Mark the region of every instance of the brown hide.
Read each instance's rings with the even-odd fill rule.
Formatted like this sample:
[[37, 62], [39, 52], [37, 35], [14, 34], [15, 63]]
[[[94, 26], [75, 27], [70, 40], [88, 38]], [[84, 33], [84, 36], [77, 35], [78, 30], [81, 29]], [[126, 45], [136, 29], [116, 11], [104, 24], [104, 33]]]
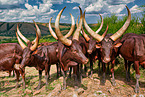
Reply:
[[0, 72], [1, 70], [5, 71], [10, 70], [14, 70], [14, 67], [16, 60], [20, 60], [21, 58], [22, 57], [14, 53], [12, 54], [7, 54], [1, 58], [0, 63]]
[[58, 57], [62, 66], [63, 69], [67, 70], [69, 66], [67, 65], [73, 66], [73, 63], [72, 65], [68, 64], [70, 61], [73, 61], [77, 63], [82, 63], [86, 64], [86, 61], [87, 59], [82, 52], [82, 49], [78, 42], [79, 41], [73, 40], [72, 39], [73, 42], [71, 46], [69, 47], [68, 47], [64, 45], [59, 41], [58, 42], [58, 49], [59, 53], [58, 51]]
[[145, 41], [145, 37], [141, 36], [142, 35], [132, 34], [133, 33], [129, 34], [131, 33], [124, 35], [122, 39], [121, 38], [122, 45], [120, 49], [120, 53], [124, 59], [130, 61], [134, 62], [135, 61], [139, 61], [141, 63], [145, 61], [145, 51], [144, 47], [145, 47], [144, 45]]
[[4, 57], [2, 56], [8, 54], [13, 54], [14, 52], [19, 55], [21, 56], [22, 54], [22, 49], [19, 44], [15, 43], [2, 43], [4, 44], [0, 44], [0, 58]]

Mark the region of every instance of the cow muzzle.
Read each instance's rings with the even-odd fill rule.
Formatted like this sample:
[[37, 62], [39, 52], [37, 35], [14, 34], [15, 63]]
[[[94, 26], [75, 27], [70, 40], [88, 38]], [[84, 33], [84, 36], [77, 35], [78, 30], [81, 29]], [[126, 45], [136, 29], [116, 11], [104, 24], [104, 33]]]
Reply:
[[18, 64], [15, 64], [14, 67], [15, 69], [20, 70], [21, 69], [20, 66], [22, 65]]
[[92, 52], [92, 50], [87, 50], [87, 51], [90, 55]]
[[87, 58], [83, 63], [83, 64], [87, 64], [89, 60]]
[[111, 58], [104, 58], [103, 62], [106, 63], [110, 62], [111, 60]]

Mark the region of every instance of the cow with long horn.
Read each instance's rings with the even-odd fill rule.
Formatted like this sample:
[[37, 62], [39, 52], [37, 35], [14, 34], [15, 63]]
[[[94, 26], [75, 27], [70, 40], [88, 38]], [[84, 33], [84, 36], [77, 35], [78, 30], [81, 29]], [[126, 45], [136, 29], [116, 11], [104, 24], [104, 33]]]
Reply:
[[[62, 69], [63, 79], [64, 77], [63, 84], [63, 89], [66, 89], [66, 72], [68, 69], [68, 67], [73, 66], [76, 68], [77, 68], [78, 67], [78, 63], [82, 63], [85, 64], [89, 61], [88, 60], [84, 54], [83, 54], [81, 46], [79, 44], [79, 33], [81, 29], [82, 25], [82, 11], [80, 7], [79, 6], [80, 12], [80, 20], [79, 25], [75, 31], [73, 36], [72, 39], [69, 39], [62, 35], [61, 31], [60, 33], [59, 25], [59, 21], [62, 13], [66, 7], [64, 7], [59, 13], [57, 16], [56, 20], [55, 21], [55, 32], [58, 39], [58, 56]], [[77, 70], [77, 71], [74, 71], [75, 75], [76, 73], [77, 72], [79, 71], [77, 69], [76, 69], [74, 70]]]
[[105, 70], [106, 68], [105, 63], [111, 62], [112, 63], [111, 67], [112, 77], [112, 84], [115, 85], [116, 85], [115, 79], [114, 76], [114, 71], [115, 57], [117, 56], [118, 48], [119, 47], [122, 45], [118, 40], [127, 29], [130, 23], [131, 19], [131, 14], [129, 8], [126, 6], [128, 13], [128, 17], [126, 21], [122, 27], [114, 34], [112, 35], [113, 34], [108, 34], [104, 36], [101, 36], [93, 31], [88, 25], [85, 19], [85, 11], [83, 16], [84, 18], [84, 24], [85, 28], [89, 34], [99, 42], [99, 46], [98, 44], [96, 44], [96, 48], [100, 49], [101, 61], [102, 59], [103, 65], [103, 78], [102, 82], [105, 83]]
[[[22, 41], [19, 41], [20, 45], [24, 44], [23, 45], [22, 48], [25, 48], [23, 52], [23, 54], [24, 56], [20, 67], [23, 68], [26, 66], [32, 66], [39, 70], [39, 83], [37, 87], [37, 89], [40, 89], [41, 83], [42, 71], [45, 69], [46, 86], [47, 88], [48, 83], [48, 79], [49, 75], [50, 67], [52, 64], [57, 64], [57, 77], [59, 76], [58, 71], [58, 65], [59, 61], [57, 57], [58, 49], [58, 42], [49, 43], [49, 45], [44, 44], [42, 43], [41, 47], [39, 44], [39, 47], [33, 51], [31, 50], [29, 46], [27, 48]], [[37, 30], [36, 30], [38, 34], [38, 37], [34, 38], [36, 39], [32, 41], [32, 43], [25, 37], [22, 35], [17, 25], [17, 31], [16, 35], [21, 37], [21, 39], [31, 46], [32, 44], [36, 44], [37, 41], [35, 41], [40, 39], [40, 37], [41, 33], [39, 28], [35, 22], [34, 21]], [[72, 20], [72, 25], [71, 29], [67, 35], [66, 37], [69, 37], [73, 32], [75, 24], [74, 23], [74, 19], [72, 15], [71, 14]], [[16, 38], [19, 40], [20, 40], [19, 37]], [[17, 34], [18, 32], [18, 35]], [[25, 50], [26, 49], [28, 50]], [[27, 57], [28, 56], [30, 57]], [[35, 60], [36, 59], [38, 60]]]
[[[94, 62], [98, 59], [99, 60], [98, 64], [99, 68], [99, 75], [100, 73], [100, 65], [101, 61], [99, 51], [99, 49], [96, 49], [96, 43], [98, 43], [98, 41], [93, 39], [93, 37], [92, 36], [88, 36], [85, 32], [82, 26], [82, 30], [81, 33], [85, 39], [86, 41], [86, 42], [85, 44], [83, 40], [83, 42], [86, 46], [86, 51], [87, 49], [86, 53], [88, 54], [86, 54], [89, 59], [90, 63], [90, 67], [91, 71], [90, 77], [92, 77], [93, 71], [93, 62]], [[95, 33], [99, 33], [103, 26], [103, 17], [99, 14], [101, 18], [101, 24], [99, 28]], [[108, 24], [105, 32], [104, 32], [102, 36], [105, 36], [107, 32], [108, 28]], [[78, 26], [78, 22], [75, 24]], [[76, 20], [78, 21], [78, 19]]]
[[[36, 66], [37, 67], [37, 65], [38, 65], [38, 67], [42, 66], [40, 64], [37, 64], [37, 62], [36, 61], [38, 61], [38, 58], [39, 60], [41, 59], [42, 62], [46, 60], [43, 60], [43, 58], [41, 58], [39, 59], [39, 57], [36, 57], [34, 53], [35, 50], [36, 50], [37, 47], [39, 42], [38, 32], [36, 32], [36, 40], [35, 43], [32, 45], [32, 42], [29, 41], [28, 39], [26, 39], [25, 37], [23, 37], [23, 35], [22, 34], [20, 35], [20, 32], [17, 24], [17, 31], [16, 31], [16, 36], [21, 47], [22, 47], [23, 50], [23, 54], [22, 54], [22, 61], [20, 67], [24, 73], [25, 70], [24, 69], [25, 66]], [[22, 75], [22, 81], [23, 81], [23, 88], [25, 88], [25, 73]], [[28, 46], [25, 45], [20, 38], [20, 37], [23, 38], [23, 40], [25, 40], [25, 42], [27, 43]], [[41, 71], [41, 69], [40, 68], [38, 68], [39, 71]], [[17, 33], [19, 33], [20, 37], [18, 35]], [[37, 28], [37, 31], [38, 31], [38, 28]], [[40, 61], [38, 63], [40, 63]], [[32, 62], [33, 62], [33, 65]], [[41, 63], [41, 64], [43, 64]], [[39, 73], [40, 74], [40, 72]], [[25, 38], [25, 39], [24, 38]], [[34, 61], [35, 60], [35, 61]], [[35, 63], [34, 63], [35, 62]], [[40, 66], [39, 65], [40, 65]], [[42, 65], [43, 66], [43, 65]], [[40, 70], [39, 69], [40, 69]], [[39, 75], [40, 76], [40, 75]], [[40, 80], [40, 79], [39, 80]]]

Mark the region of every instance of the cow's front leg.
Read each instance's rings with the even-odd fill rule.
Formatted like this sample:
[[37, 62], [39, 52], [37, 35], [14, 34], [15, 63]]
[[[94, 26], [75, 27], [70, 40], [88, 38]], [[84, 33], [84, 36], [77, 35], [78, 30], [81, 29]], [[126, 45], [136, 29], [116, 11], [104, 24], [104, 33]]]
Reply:
[[42, 72], [43, 71], [39, 70], [39, 83], [37, 87], [36, 88], [38, 91], [40, 89], [41, 85]]
[[111, 81], [113, 86], [116, 86], [116, 83], [114, 75], [114, 68], [115, 60], [113, 60], [111, 66], [112, 79]]
[[90, 66], [91, 72], [89, 76], [91, 78], [92, 78], [93, 72], [93, 60], [90, 59]]
[[20, 69], [19, 71], [22, 77], [23, 87], [24, 90], [26, 86], [25, 83], [25, 69]]
[[[19, 78], [20, 74], [18, 70], [15, 69], [15, 70], [17, 81], [15, 88], [18, 88], [19, 87], [19, 83], [18, 85], [19, 81]], [[14, 70], [13, 69], [13, 71], [14, 71]]]
[[63, 80], [63, 85], [62, 89], [65, 90], [66, 90], [66, 71], [62, 70]]
[[136, 61], [134, 62], [136, 74], [136, 79], [135, 92], [138, 93], [139, 93], [139, 80], [140, 76], [139, 69], [139, 61]]
[[46, 88], [45, 88], [47, 91], [48, 87], [48, 80], [50, 76], [49, 74], [50, 70], [50, 65], [46, 64], [48, 65], [45, 65], [45, 74], [46, 84]]
[[103, 66], [102, 70], [103, 68], [102, 72], [103, 70], [102, 81], [103, 86], [104, 85], [106, 81], [105, 77], [106, 65], [105, 63], [102, 63], [102, 68]]

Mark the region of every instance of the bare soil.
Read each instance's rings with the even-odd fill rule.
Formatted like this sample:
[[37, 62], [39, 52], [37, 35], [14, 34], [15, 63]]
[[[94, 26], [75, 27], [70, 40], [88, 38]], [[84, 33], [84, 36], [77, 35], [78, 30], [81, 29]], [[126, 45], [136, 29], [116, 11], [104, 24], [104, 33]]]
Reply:
[[[105, 85], [102, 85], [101, 82], [101, 75], [99, 78], [98, 73], [98, 69], [96, 64], [94, 67], [94, 73], [92, 77], [93, 78], [88, 77], [84, 77], [82, 80], [82, 82], [78, 88], [74, 88], [74, 82], [73, 77], [67, 79], [67, 88], [66, 90], [62, 90], [61, 88], [63, 84], [63, 78], [62, 76], [57, 79], [56, 76], [56, 67], [57, 66], [53, 65], [51, 67], [51, 77], [49, 80], [49, 86], [47, 91], [45, 88], [45, 80], [44, 73], [43, 71], [42, 85], [40, 90], [36, 90], [35, 88], [37, 87], [39, 78], [38, 76], [38, 72], [35, 68], [31, 67], [26, 67], [26, 89], [22, 89], [22, 79], [20, 76], [20, 83], [19, 81], [20, 86], [19, 88], [15, 88], [16, 82], [16, 78], [14, 77], [9, 77], [8, 73], [6, 72], [0, 72], [0, 97], [70, 97], [68, 96], [73, 97], [107, 97], [144, 97], [145, 95], [145, 79], [144, 74], [142, 74], [141, 78], [140, 79], [140, 93], [136, 94], [134, 91], [135, 84], [136, 82], [134, 75], [135, 74], [134, 70], [131, 70], [131, 82], [127, 82], [125, 79], [125, 70], [123, 69], [119, 69], [123, 67], [117, 66], [115, 68], [115, 72], [116, 86], [112, 86], [111, 81], [111, 74], [107, 75], [106, 76], [106, 81]], [[144, 73], [145, 73], [145, 70], [144, 70], [140, 73]]]

